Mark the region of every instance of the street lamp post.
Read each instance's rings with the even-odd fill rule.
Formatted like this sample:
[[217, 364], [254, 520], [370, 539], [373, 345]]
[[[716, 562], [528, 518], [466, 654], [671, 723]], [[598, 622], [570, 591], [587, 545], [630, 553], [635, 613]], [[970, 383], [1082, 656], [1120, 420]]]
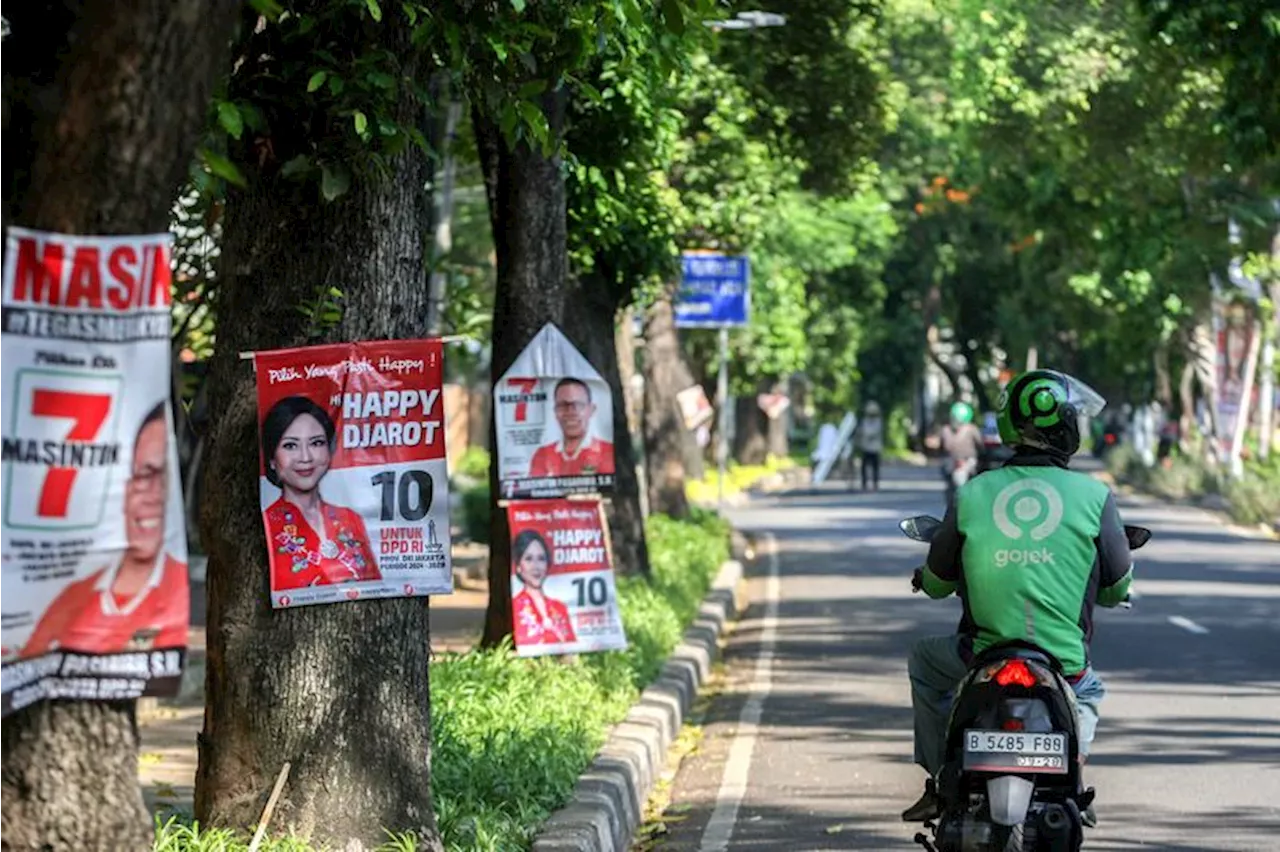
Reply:
[[[727, 428], [728, 424], [728, 367], [729, 349], [728, 326], [722, 326], [718, 331], [719, 364], [717, 382], [718, 433], [717, 450], [717, 499], [719, 511], [724, 511], [724, 484], [727, 472], [728, 444]], [[741, 11], [732, 19], [704, 20], [703, 24], [716, 32], [727, 30], [745, 30], [786, 25], [786, 15], [757, 10]]]

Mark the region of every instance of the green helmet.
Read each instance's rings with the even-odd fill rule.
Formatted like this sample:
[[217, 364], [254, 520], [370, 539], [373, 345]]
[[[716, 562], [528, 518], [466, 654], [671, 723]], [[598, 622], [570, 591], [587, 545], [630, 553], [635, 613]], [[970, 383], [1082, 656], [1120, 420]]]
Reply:
[[950, 409], [950, 418], [953, 423], [960, 424], [971, 423], [974, 415], [972, 407], [968, 404], [964, 402], [958, 401], [953, 404]]
[[1066, 374], [1049, 370], [1034, 370], [1018, 375], [1002, 391], [999, 402], [998, 427], [1001, 439], [1006, 445], [1021, 445], [1043, 450], [1068, 459], [1079, 449], [1080, 439], [1078, 416], [1082, 414], [1093, 418], [1106, 406], [1105, 400], [1086, 384]]

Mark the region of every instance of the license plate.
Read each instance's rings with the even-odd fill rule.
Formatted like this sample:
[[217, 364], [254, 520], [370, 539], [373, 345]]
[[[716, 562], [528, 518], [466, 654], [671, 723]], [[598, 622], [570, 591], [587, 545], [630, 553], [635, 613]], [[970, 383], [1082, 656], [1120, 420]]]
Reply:
[[1066, 772], [1067, 748], [1067, 735], [1060, 733], [1043, 733], [967, 730], [965, 734], [964, 769], [980, 771], [1008, 771], [1057, 774]]

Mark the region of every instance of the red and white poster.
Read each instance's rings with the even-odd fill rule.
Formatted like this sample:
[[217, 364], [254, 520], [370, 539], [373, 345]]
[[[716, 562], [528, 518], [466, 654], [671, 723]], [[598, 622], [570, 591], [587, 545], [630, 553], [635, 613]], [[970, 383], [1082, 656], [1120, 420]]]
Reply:
[[502, 499], [544, 498], [612, 491], [615, 477], [613, 408], [610, 388], [598, 372], [553, 324], [546, 324], [494, 386], [494, 404], [497, 432], [499, 474]]
[[[1217, 363], [1218, 397], [1217, 401], [1220, 433], [1219, 438], [1222, 453], [1226, 454], [1230, 452], [1245, 393], [1244, 380], [1254, 324], [1252, 306], [1236, 303], [1225, 307], [1217, 335]], [[1250, 396], [1251, 404], [1256, 396], [1255, 390]]]
[[260, 494], [269, 558], [272, 607], [278, 608], [380, 597], [408, 597], [452, 593], [449, 507], [442, 391], [443, 361], [441, 340], [358, 342], [255, 353], [261, 457]]
[[189, 621], [187, 553], [180, 481], [170, 414], [170, 236], [80, 237], [9, 228], [6, 236], [3, 281], [3, 336], [0, 340], [3, 410], [2, 602], [3, 715], [46, 698], [113, 700], [175, 693], [180, 685]]
[[514, 639], [518, 656], [534, 656], [625, 649], [627, 644], [617, 600], [617, 592], [601, 505], [598, 500], [553, 499], [510, 502], [507, 509], [512, 539], [511, 548]]

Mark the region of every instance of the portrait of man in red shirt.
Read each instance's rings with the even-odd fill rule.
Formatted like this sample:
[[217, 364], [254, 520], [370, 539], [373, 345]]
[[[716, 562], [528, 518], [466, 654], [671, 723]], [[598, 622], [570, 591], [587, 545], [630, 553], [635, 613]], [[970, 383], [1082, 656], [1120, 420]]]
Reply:
[[124, 518], [126, 549], [119, 561], [67, 586], [47, 608], [20, 655], [29, 658], [55, 650], [103, 653], [186, 647], [189, 609], [187, 566], [165, 552], [165, 519], [169, 485], [167, 401], [161, 401], [146, 414], [136, 434], [130, 475], [125, 487]]
[[535, 451], [530, 464], [529, 477], [533, 478], [615, 473], [613, 443], [591, 435], [590, 428], [596, 409], [589, 386], [585, 382], [575, 378], [563, 378], [556, 384], [553, 396], [555, 417], [563, 435], [559, 441], [540, 447]]

